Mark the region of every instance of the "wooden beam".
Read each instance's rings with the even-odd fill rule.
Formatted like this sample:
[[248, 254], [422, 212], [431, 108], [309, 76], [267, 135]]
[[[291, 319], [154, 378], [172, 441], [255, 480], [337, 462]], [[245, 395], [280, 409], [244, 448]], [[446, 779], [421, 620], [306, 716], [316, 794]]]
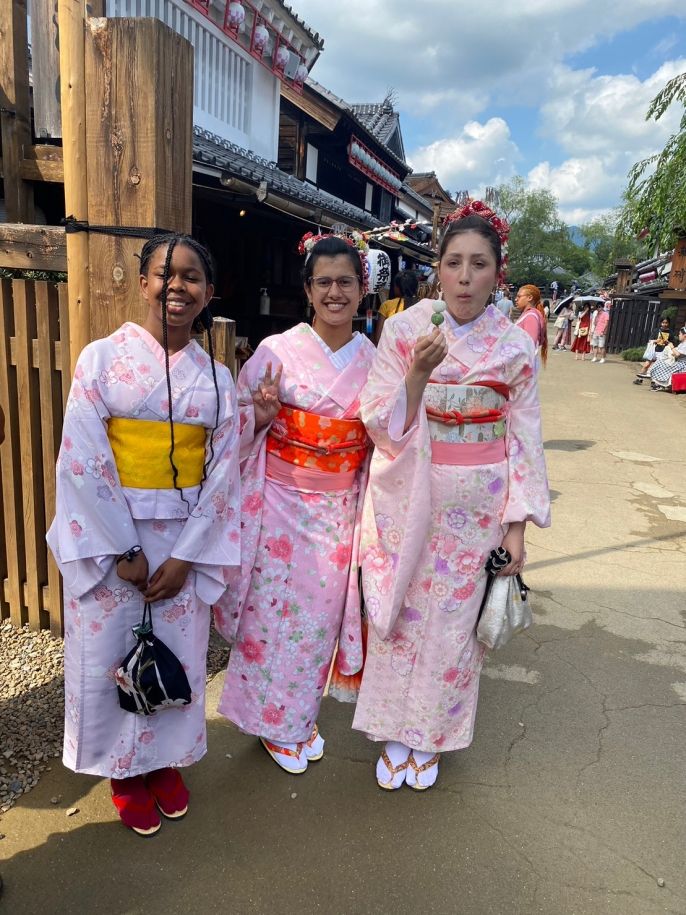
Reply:
[[332, 105], [321, 98], [305, 86], [302, 95], [296, 92], [282, 81], [280, 85], [282, 97], [330, 131], [334, 130], [342, 117], [342, 113]]
[[23, 149], [31, 145], [31, 117], [29, 81], [27, 19], [26, 0], [0, 0], [0, 113], [0, 132], [3, 154], [3, 172], [6, 218], [14, 222], [33, 222], [34, 216], [33, 187], [23, 180], [20, 171]]
[[20, 174], [24, 181], [43, 182], [64, 183], [64, 168], [62, 160], [24, 158], [20, 164]]
[[[60, 43], [60, 71], [65, 203], [66, 214], [87, 222], [89, 217], [88, 202], [86, 125], [85, 22], [86, 9], [84, 0], [58, 0], [58, 12]], [[90, 317], [89, 238], [86, 233], [71, 233], [67, 238], [70, 353], [72, 357], [71, 371], [81, 351], [90, 340]]]
[[61, 227], [20, 224], [0, 223], [0, 265], [5, 268], [44, 271], [66, 272], [67, 267], [65, 230]]
[[[88, 211], [90, 223], [101, 225], [155, 227], [187, 232], [191, 230], [193, 77], [193, 45], [156, 19], [88, 19], [86, 31], [86, 114], [88, 169]], [[144, 243], [141, 239], [93, 234], [89, 236], [91, 301], [99, 304], [91, 313], [91, 339], [106, 336], [128, 319], [141, 324], [147, 314], [139, 293], [139, 269], [136, 257]]]

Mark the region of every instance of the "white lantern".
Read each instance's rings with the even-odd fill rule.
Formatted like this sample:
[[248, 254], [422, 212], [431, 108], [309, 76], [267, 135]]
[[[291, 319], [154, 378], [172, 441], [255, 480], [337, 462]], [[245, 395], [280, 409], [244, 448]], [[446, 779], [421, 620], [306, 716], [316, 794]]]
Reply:
[[229, 9], [228, 26], [231, 31], [238, 33], [245, 20], [245, 10], [240, 0], [233, 0], [229, 4]]
[[391, 271], [391, 263], [389, 255], [385, 251], [378, 249], [372, 249], [368, 252], [367, 259], [370, 273], [369, 280], [369, 292], [378, 292], [382, 289], [386, 289], [390, 288]]
[[289, 61], [290, 55], [288, 47], [283, 44], [279, 46], [274, 63], [277, 70], [284, 70]]
[[269, 33], [265, 25], [261, 21], [255, 29], [253, 39], [253, 49], [260, 54], [264, 53], [267, 47], [269, 40]]

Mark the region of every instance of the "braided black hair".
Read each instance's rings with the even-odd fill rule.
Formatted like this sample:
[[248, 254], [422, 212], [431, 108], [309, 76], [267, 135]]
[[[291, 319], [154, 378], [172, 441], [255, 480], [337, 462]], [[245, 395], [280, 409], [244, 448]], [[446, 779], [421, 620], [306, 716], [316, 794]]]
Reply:
[[[147, 276], [152, 254], [161, 247], [167, 246], [163, 274], [162, 290], [160, 295], [163, 343], [169, 409], [168, 418], [170, 429], [170, 444], [169, 459], [172, 471], [173, 484], [192, 514], [192, 507], [184, 495], [183, 488], [178, 485], [178, 469], [173, 458], [175, 447], [172, 393], [169, 362], [167, 308], [168, 287], [171, 261], [174, 248], [178, 245], [188, 246], [199, 257], [208, 286], [213, 283], [213, 270], [210, 255], [206, 248], [189, 235], [178, 233], [167, 233], [155, 236], [146, 242], [140, 254], [140, 273]], [[209, 307], [205, 306], [193, 323], [192, 330], [196, 333], [207, 332], [208, 346], [212, 374], [216, 397], [215, 421], [209, 437], [207, 459], [204, 463], [198, 499], [207, 478], [208, 468], [214, 458], [213, 438], [219, 424], [220, 406], [220, 396], [217, 378], [211, 329], [213, 324], [213, 319]]]

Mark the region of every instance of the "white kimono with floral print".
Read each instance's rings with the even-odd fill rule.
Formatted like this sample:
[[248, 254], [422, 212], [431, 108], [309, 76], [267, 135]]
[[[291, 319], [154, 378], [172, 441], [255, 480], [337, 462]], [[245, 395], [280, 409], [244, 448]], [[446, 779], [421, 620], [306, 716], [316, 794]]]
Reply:
[[484, 649], [475, 640], [475, 626], [486, 580], [484, 566], [490, 551], [500, 545], [509, 522], [529, 520], [542, 527], [550, 524], [549, 497], [542, 442], [533, 344], [529, 336], [491, 305], [469, 328], [461, 328], [448, 319], [443, 326], [450, 352], [432, 375], [431, 382], [468, 384], [483, 381], [508, 385], [511, 394], [506, 409], [506, 460], [475, 467], [432, 463], [429, 424], [423, 406], [405, 433], [405, 375], [412, 362], [414, 343], [431, 328], [432, 302], [425, 300], [385, 322], [382, 338], [362, 398], [361, 415], [375, 446], [363, 514], [361, 558], [365, 604], [370, 622], [365, 669], [353, 726], [377, 740], [394, 740], [427, 752], [464, 748], [471, 742]]
[[[67, 406], [57, 470], [56, 516], [48, 534], [48, 542], [64, 578], [65, 614], [65, 765], [75, 771], [118, 778], [141, 774], [167, 766], [186, 766], [198, 760], [206, 751], [204, 702], [206, 657], [210, 614], [209, 607], [225, 590], [228, 571], [240, 563], [238, 437], [239, 427], [233, 381], [226, 367], [216, 364], [220, 397], [218, 425], [213, 437], [213, 453], [204, 485], [182, 491], [193, 512], [175, 489], [123, 488], [119, 479], [107, 433], [107, 419], [121, 417], [167, 422], [169, 407], [163, 349], [146, 330], [128, 322], [108, 338], [90, 343], [80, 355]], [[152, 604], [154, 632], [183, 662], [192, 690], [192, 704], [143, 717], [120, 709], [114, 673], [135, 642], [131, 629], [142, 617], [143, 598], [135, 588], [117, 576], [115, 557], [139, 543], [148, 557], [150, 576], [170, 555], [193, 563], [179, 596]], [[217, 401], [208, 355], [194, 341], [169, 358], [174, 422], [205, 426], [209, 433], [215, 423]]]

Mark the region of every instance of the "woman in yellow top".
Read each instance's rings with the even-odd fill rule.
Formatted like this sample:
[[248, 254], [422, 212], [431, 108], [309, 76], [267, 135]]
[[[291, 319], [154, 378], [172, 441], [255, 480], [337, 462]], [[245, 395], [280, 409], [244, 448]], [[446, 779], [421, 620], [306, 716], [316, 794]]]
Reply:
[[381, 305], [377, 317], [377, 322], [374, 339], [374, 344], [378, 345], [385, 320], [390, 317], [414, 305], [417, 300], [419, 281], [415, 272], [409, 270], [405, 270], [398, 273], [394, 282], [394, 292], [396, 297], [388, 300]]

